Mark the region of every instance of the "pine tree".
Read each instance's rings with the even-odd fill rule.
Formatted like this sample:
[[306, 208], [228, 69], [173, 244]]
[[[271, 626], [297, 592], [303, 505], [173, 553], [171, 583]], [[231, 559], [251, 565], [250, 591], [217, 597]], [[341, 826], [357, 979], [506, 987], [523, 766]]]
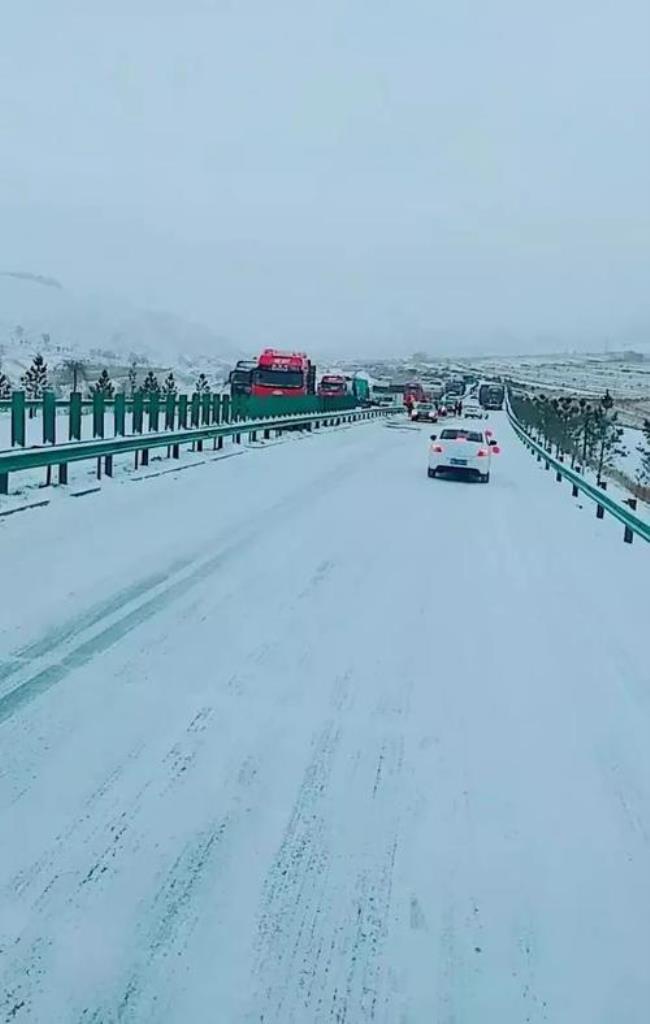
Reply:
[[199, 374], [195, 387], [195, 391], [200, 394], [210, 393], [211, 389], [210, 385], [204, 372]]
[[137, 365], [135, 361], [133, 361], [130, 366], [128, 372], [128, 382], [129, 390], [131, 398], [133, 397], [137, 389]]
[[637, 482], [641, 485], [647, 485], [650, 481], [650, 419], [645, 419], [643, 423], [643, 433], [644, 441], [638, 445], [636, 449], [640, 456], [640, 462], [636, 472], [636, 476]]
[[7, 400], [11, 398], [12, 388], [9, 378], [0, 370], [0, 400]]
[[[48, 373], [47, 366], [41, 354], [37, 354], [34, 358], [32, 364], [21, 378], [21, 384], [26, 394], [27, 399], [32, 401], [41, 399], [44, 391], [48, 388]], [[30, 405], [29, 414], [30, 419], [35, 417], [35, 408]]]
[[91, 386], [91, 394], [102, 394], [107, 398], [113, 398], [115, 389], [113, 384], [108, 374], [107, 369], [103, 369], [96, 383]]
[[149, 371], [143, 382], [142, 389], [147, 394], [160, 392], [160, 384], [152, 369]]
[[28, 398], [34, 400], [42, 398], [43, 392], [48, 389], [49, 384], [47, 366], [42, 355], [38, 353], [34, 358], [32, 364], [21, 378], [21, 382]]
[[162, 395], [167, 396], [176, 395], [178, 391], [177, 385], [175, 380], [173, 372], [170, 372], [163, 384], [162, 389]]
[[592, 419], [593, 427], [594, 450], [597, 472], [597, 482], [602, 482], [603, 471], [614, 466], [617, 457], [623, 457], [627, 456], [627, 451], [621, 443], [624, 433], [623, 428], [617, 423], [617, 413], [611, 411], [613, 402], [607, 402], [607, 394], [598, 407], [594, 410]]

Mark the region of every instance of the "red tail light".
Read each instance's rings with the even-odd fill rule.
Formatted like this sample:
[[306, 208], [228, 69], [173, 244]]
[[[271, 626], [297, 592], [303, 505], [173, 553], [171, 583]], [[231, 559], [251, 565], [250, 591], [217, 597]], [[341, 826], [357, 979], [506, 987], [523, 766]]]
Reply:
[[501, 448], [497, 445], [493, 445], [492, 447], [491, 445], [491, 450], [492, 454], [498, 454], [501, 452]]
[[477, 456], [480, 457], [484, 457], [488, 455], [488, 450], [483, 448], [480, 448], [477, 452]]
[[431, 452], [434, 453], [442, 453], [443, 451], [443, 446], [438, 444], [436, 444], [431, 446]]

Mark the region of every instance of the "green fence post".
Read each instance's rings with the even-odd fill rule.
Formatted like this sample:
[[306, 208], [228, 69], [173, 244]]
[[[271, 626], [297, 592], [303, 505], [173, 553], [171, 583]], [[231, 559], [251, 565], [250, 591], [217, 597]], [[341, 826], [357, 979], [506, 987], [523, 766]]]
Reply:
[[149, 393], [148, 416], [148, 428], [150, 432], [157, 432], [159, 429], [159, 418], [160, 404], [158, 392], [153, 391]]
[[70, 393], [69, 410], [69, 414], [68, 437], [70, 441], [76, 440], [81, 441], [82, 423], [82, 400], [81, 393], [77, 392]]
[[49, 443], [56, 444], [56, 402], [55, 393], [46, 390], [43, 394], [43, 408], [42, 412], [43, 420], [42, 430], [43, 442], [45, 444]]
[[25, 393], [22, 391], [13, 391], [11, 399], [11, 445], [24, 447], [26, 436], [25, 411]]
[[143, 430], [144, 410], [144, 396], [142, 392], [136, 392], [133, 397], [132, 410], [132, 429], [133, 433], [142, 434]]
[[227, 394], [222, 397], [222, 423], [230, 423], [230, 398]]
[[114, 412], [114, 436], [124, 436], [126, 424], [126, 395], [123, 393], [119, 393], [115, 396], [113, 414]]
[[105, 397], [103, 393], [98, 392], [93, 395], [92, 403], [93, 415], [93, 437], [97, 437], [104, 438], [105, 434], [104, 424], [105, 414]]
[[220, 412], [221, 404], [220, 397], [217, 393], [212, 396], [212, 407], [211, 418], [213, 424], [219, 424], [220, 420]]
[[200, 423], [200, 399], [201, 397], [197, 392], [191, 396], [191, 428], [199, 427]]
[[188, 397], [185, 393], [178, 396], [178, 429], [187, 429], [188, 405]]
[[165, 430], [174, 430], [176, 399], [175, 394], [171, 393], [166, 395], [165, 402]]
[[212, 396], [208, 393], [204, 393], [201, 397], [201, 425], [206, 426], [210, 424], [210, 416]]

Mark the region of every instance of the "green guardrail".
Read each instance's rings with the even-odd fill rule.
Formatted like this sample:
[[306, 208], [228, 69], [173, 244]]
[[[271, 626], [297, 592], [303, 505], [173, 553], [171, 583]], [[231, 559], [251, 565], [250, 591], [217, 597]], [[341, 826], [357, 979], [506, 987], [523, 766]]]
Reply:
[[[23, 391], [15, 391], [9, 400], [0, 400], [0, 411], [8, 412], [11, 417], [10, 447], [25, 447], [29, 436], [28, 423], [36, 417], [40, 425], [42, 444], [55, 444], [64, 419], [63, 432], [68, 441], [82, 441], [83, 429], [89, 430], [92, 438], [119, 437], [132, 433], [157, 432], [162, 428], [166, 430], [193, 428], [233, 421], [342, 411], [360, 407], [354, 396], [329, 397], [310, 395], [293, 397], [281, 396], [234, 396], [205, 393], [167, 395], [139, 392], [130, 397], [120, 392], [111, 399], [99, 392], [90, 399], [82, 399], [81, 393], [71, 393], [69, 400], [57, 400], [53, 392], [46, 391], [39, 400], [28, 399]], [[64, 425], [67, 413], [67, 431]]]
[[[545, 448], [531, 437], [506, 404], [506, 411], [510, 422], [516, 434], [529, 450], [536, 455], [538, 461], [544, 461], [546, 469], [554, 469], [558, 483], [564, 478], [572, 484], [572, 493], [575, 498], [580, 492], [596, 504], [596, 514], [598, 518], [603, 518], [606, 511], [624, 525], [624, 538], [625, 543], [631, 543], [635, 534], [650, 542], [650, 524], [633, 514], [632, 508], [627, 508], [622, 504], [614, 500], [600, 487], [587, 481], [581, 474], [550, 454]], [[629, 499], [632, 507], [636, 507], [636, 499]]]
[[98, 478], [104, 473], [108, 476], [113, 476], [113, 459], [116, 455], [135, 453], [135, 465], [149, 463], [149, 450], [167, 447], [170, 458], [179, 458], [182, 445], [191, 444], [195, 450], [202, 451], [204, 442], [212, 439], [216, 448], [221, 448], [225, 437], [233, 437], [236, 443], [241, 443], [241, 435], [245, 433], [254, 441], [260, 431], [267, 440], [273, 431], [278, 435], [287, 430], [305, 429], [310, 430], [345, 423], [366, 421], [392, 414], [394, 410], [381, 408], [365, 409], [356, 408], [351, 410], [322, 411], [309, 414], [247, 420], [238, 420], [214, 425], [198, 426], [188, 429], [102, 439], [0, 452], [0, 494], [9, 494], [9, 474], [42, 467], [47, 470], [47, 484], [51, 483], [51, 467], [58, 467], [58, 484], [68, 484], [68, 464], [96, 458]]

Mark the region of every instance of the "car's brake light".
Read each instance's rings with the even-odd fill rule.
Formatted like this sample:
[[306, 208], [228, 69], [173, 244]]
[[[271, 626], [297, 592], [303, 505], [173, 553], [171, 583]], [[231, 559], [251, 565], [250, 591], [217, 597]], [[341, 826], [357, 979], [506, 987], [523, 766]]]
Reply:
[[483, 448], [479, 448], [477, 452], [477, 456], [479, 457], [483, 457], [488, 455], [488, 450]]
[[491, 450], [492, 454], [498, 454], [501, 452], [501, 448], [497, 445], [493, 445], [492, 447], [491, 445]]
[[436, 453], [442, 453], [443, 451], [443, 446], [438, 444], [436, 444], [431, 446], [431, 452]]

